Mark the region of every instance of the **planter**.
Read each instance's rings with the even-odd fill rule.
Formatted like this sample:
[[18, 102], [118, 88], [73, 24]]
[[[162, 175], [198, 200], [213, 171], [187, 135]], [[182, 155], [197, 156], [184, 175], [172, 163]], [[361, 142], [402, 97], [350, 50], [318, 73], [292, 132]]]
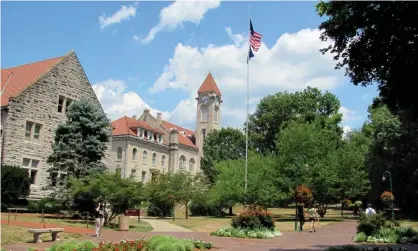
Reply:
[[130, 218], [131, 217], [122, 215], [118, 217], [119, 228], [117, 229], [120, 231], [128, 231], [129, 229]]

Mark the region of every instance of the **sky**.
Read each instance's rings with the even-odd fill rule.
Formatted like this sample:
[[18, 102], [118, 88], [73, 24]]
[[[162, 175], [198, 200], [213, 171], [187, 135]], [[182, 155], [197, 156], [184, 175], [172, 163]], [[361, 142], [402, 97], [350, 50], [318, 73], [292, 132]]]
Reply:
[[141, 115], [145, 108], [149, 108], [152, 113], [163, 112], [163, 119], [191, 129], [195, 128], [197, 90], [210, 71], [222, 93], [221, 126], [242, 127], [246, 118], [246, 98], [249, 13], [255, 30], [263, 35], [261, 47], [249, 64], [250, 112], [254, 111], [259, 100], [265, 96], [284, 91], [290, 92], [301, 91], [309, 85], [334, 94], [340, 99], [343, 118], [341, 125], [346, 130], [360, 127], [367, 118], [367, 108], [377, 94], [376, 87], [353, 86], [342, 70], [335, 70], [332, 55], [323, 55], [318, 51], [330, 43], [320, 41], [319, 24], [325, 20], [316, 14], [314, 2], [236, 2], [202, 1], [151, 2], [138, 1], [134, 2], [1, 2], [1, 67], [5, 68], [64, 55], [71, 50], [75, 51], [106, 113], [111, 120], [124, 116]]

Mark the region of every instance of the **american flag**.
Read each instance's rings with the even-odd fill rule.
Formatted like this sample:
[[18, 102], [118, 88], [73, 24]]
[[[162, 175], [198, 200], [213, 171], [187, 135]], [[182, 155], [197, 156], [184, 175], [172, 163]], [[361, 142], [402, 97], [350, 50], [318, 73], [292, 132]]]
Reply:
[[250, 41], [251, 47], [252, 47], [254, 51], [258, 51], [258, 50], [261, 45], [261, 40], [262, 36], [261, 34], [254, 31], [253, 26], [251, 20], [250, 21]]

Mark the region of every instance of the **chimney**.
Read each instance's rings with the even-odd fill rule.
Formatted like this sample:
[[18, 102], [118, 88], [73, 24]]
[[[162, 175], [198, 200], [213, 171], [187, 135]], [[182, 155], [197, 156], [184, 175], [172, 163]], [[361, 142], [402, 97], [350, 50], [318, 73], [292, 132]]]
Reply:
[[157, 121], [158, 125], [161, 125], [162, 117], [162, 113], [157, 113]]
[[137, 115], [133, 115], [132, 118], [136, 120], [137, 119]]
[[144, 119], [142, 120], [147, 121], [147, 118], [150, 111], [147, 107], [146, 109], [144, 109], [143, 119], [144, 117]]

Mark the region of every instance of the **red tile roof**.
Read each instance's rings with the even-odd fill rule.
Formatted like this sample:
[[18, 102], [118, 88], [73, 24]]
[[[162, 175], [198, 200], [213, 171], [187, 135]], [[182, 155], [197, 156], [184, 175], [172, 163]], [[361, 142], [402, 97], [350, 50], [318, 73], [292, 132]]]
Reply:
[[8, 106], [9, 98], [18, 96], [18, 95], [32, 84], [38, 80], [41, 76], [51, 70], [51, 69], [65, 58], [65, 56], [55, 58], [32, 63], [14, 67], [1, 70], [1, 106]]
[[221, 93], [211, 73], [209, 71], [209, 73], [204, 81], [200, 87], [197, 93], [201, 93], [214, 92], [220, 96], [221, 96]]
[[179, 133], [179, 144], [195, 148], [197, 148], [196, 146], [191, 140], [188, 136], [191, 136], [195, 134], [195, 132], [193, 131], [182, 127], [171, 123], [167, 121], [161, 120], [163, 127], [164, 127], [168, 130], [175, 128], [180, 132], [186, 132], [186, 135]]

